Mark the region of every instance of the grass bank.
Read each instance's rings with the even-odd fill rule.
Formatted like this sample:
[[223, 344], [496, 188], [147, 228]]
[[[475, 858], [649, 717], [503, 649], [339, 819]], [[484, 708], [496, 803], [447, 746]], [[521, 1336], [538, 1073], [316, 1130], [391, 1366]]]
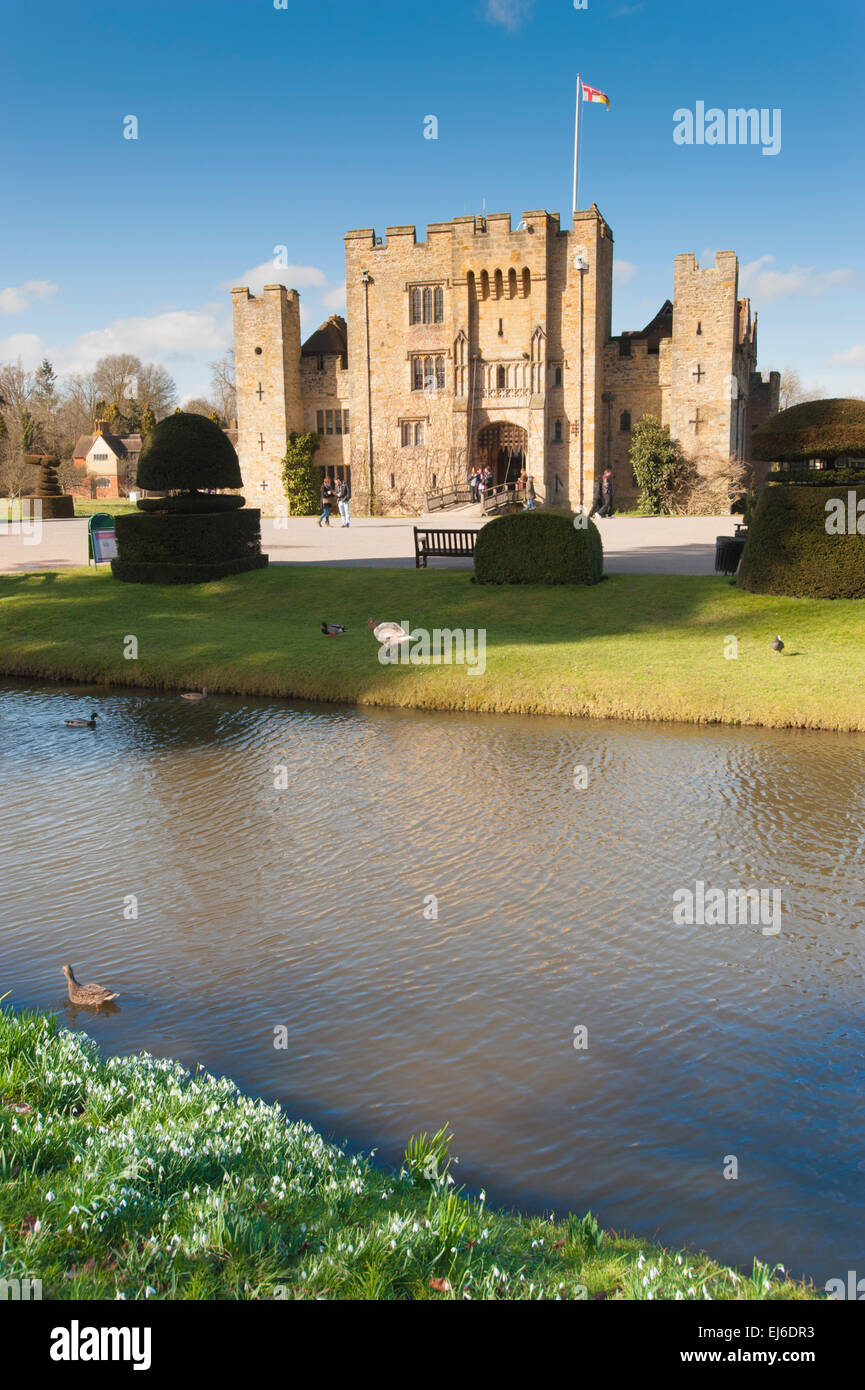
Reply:
[[756, 1260], [750, 1273], [731, 1271], [707, 1258], [602, 1231], [591, 1216], [548, 1219], [497, 1211], [453, 1188], [442, 1143], [412, 1145], [400, 1173], [383, 1172], [366, 1157], [347, 1154], [300, 1121], [288, 1122], [279, 1107], [242, 1096], [230, 1081], [147, 1056], [105, 1059], [89, 1037], [58, 1029], [54, 1018], [8, 1009], [0, 1011], [0, 1279], [40, 1279], [43, 1298], [330, 1299], [810, 1299], [817, 1291], [778, 1276]]
[[[390, 706], [855, 730], [864, 730], [865, 608], [855, 601], [792, 599], [743, 593], [723, 578], [615, 574], [593, 589], [475, 586], [468, 572], [298, 566], [279, 566], [203, 586], [165, 587], [119, 584], [107, 572], [82, 569], [0, 576], [0, 675], [175, 689], [205, 685], [215, 691]], [[486, 629], [486, 674], [473, 674], [464, 666], [381, 666], [367, 617], [410, 621], [412, 627]], [[349, 626], [346, 636], [327, 640], [319, 631], [321, 619]], [[781, 657], [769, 649], [776, 632], [787, 642]], [[137, 659], [126, 659], [128, 636], [137, 638]]]

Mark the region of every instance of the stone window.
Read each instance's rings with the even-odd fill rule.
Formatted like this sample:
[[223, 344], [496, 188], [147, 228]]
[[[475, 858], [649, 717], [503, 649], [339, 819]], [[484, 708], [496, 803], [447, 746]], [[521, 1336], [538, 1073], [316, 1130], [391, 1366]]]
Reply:
[[401, 426], [401, 447], [413, 447], [422, 446], [425, 441], [425, 426], [423, 421], [402, 421]]
[[335, 432], [338, 436], [342, 434], [342, 414], [341, 410], [335, 410], [334, 415]]
[[326, 435], [333, 435], [334, 431], [334, 425], [333, 420], [334, 412], [330, 410], [326, 412]]
[[497, 369], [497, 373], [496, 380], [498, 389], [502, 389], [506, 388], [507, 382], [507, 377], [506, 368], [500, 365]]
[[563, 383], [563, 373], [561, 367], [556, 367], [554, 375], [554, 385], [557, 387], [561, 387]]
[[621, 413], [620, 420], [620, 432], [630, 433], [632, 427], [631, 422], [631, 415], [630, 411], [626, 410]]
[[517, 271], [512, 267], [509, 271], [509, 297], [512, 299], [517, 297]]
[[444, 390], [446, 384], [445, 359], [442, 355], [417, 356], [412, 359], [412, 390], [434, 391]]
[[323, 436], [325, 432], [325, 419], [323, 410], [319, 410], [317, 413], [317, 433], [321, 436]]
[[324, 355], [319, 355], [317, 358], [317, 370], [320, 372], [324, 372], [325, 368], [325, 359]]
[[391, 490], [395, 490], [396, 485], [395, 474], [391, 472], [390, 477], [390, 486]]
[[631, 357], [631, 343], [629, 338], [622, 336], [619, 341], [619, 358]]
[[531, 274], [529, 268], [524, 268], [523, 273], [523, 293], [524, 297], [529, 297], [531, 288]]
[[490, 283], [488, 271], [484, 270], [481, 273], [481, 298], [485, 300], [490, 297]]
[[350, 431], [349, 424], [350, 426], [350, 414], [349, 410], [343, 410], [343, 431], [344, 435], [349, 435]]
[[426, 287], [418, 286], [412, 288], [410, 294], [410, 324], [421, 324], [442, 323], [444, 319], [444, 292], [442, 287]]
[[562, 442], [562, 420], [555, 420], [553, 442], [560, 443]]
[[503, 296], [503, 276], [501, 270], [495, 270], [495, 298], [500, 300]]

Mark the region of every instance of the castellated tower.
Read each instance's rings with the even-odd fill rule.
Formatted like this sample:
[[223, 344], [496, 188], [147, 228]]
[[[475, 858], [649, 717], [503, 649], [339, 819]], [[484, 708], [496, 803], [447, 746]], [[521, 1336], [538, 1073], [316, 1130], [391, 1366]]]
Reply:
[[277, 284], [265, 286], [262, 293], [254, 296], [246, 287], [232, 289], [238, 420], [238, 449], [245, 495], [249, 504], [271, 510], [283, 504], [282, 467], [288, 433], [304, 429], [301, 377], [300, 304], [298, 292]]
[[[741, 307], [738, 297], [738, 260], [734, 251], [717, 252], [714, 267], [700, 268], [693, 253], [676, 255], [674, 270], [674, 304], [670, 369], [670, 432], [695, 459], [708, 454], [746, 456], [744, 419], [751, 363], [740, 360], [750, 356], [752, 326], [747, 301]], [[747, 325], [743, 326], [744, 338], [740, 338], [740, 315], [747, 313]]]

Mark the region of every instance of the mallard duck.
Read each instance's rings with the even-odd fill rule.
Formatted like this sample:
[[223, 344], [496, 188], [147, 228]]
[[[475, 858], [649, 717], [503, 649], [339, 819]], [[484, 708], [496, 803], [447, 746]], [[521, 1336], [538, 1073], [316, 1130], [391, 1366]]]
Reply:
[[783, 652], [785, 645], [778, 634], [771, 645], [773, 651], [777, 654]]
[[80, 718], [67, 720], [65, 722], [65, 727], [73, 729], [89, 728], [95, 729], [96, 725], [96, 721], [100, 716], [94, 712], [89, 719]]
[[401, 643], [410, 640], [410, 634], [400, 624], [393, 622], [378, 622], [370, 617], [368, 624], [374, 635], [380, 643], [385, 644]]
[[347, 630], [345, 626], [336, 624], [329, 624], [325, 621], [321, 622], [321, 631], [323, 635], [330, 637], [335, 637], [344, 634]]
[[62, 971], [67, 980], [69, 1001], [78, 1006], [98, 1008], [105, 1004], [118, 998], [118, 994], [94, 983], [82, 985], [77, 981], [71, 966], [67, 964], [62, 967]]
[[190, 702], [199, 702], [207, 698], [208, 694], [208, 687], [202, 687], [202, 690], [198, 692], [185, 692], [181, 694], [181, 698]]

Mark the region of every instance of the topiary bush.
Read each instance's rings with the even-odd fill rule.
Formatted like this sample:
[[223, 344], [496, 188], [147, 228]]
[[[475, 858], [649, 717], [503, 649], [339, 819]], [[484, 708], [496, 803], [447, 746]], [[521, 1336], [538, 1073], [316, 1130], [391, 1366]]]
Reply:
[[139, 459], [137, 482], [142, 488], [167, 490], [171, 496], [141, 499], [138, 511], [116, 518], [118, 557], [112, 561], [112, 575], [121, 581], [141, 583], [199, 583], [267, 566], [268, 557], [261, 553], [260, 510], [245, 508], [243, 497], [216, 494], [204, 489], [241, 487], [241, 475], [236, 450], [217, 423], [201, 415], [178, 412], [159, 423], [148, 436]]
[[492, 519], [479, 533], [475, 543], [474, 561], [476, 582], [505, 584], [596, 584], [603, 578], [603, 552], [600, 534], [593, 522], [585, 517], [586, 526], [575, 527], [572, 513], [548, 511], [525, 511]]
[[217, 424], [203, 416], [185, 412], [179, 412], [165, 417], [146, 437], [138, 459], [137, 484], [148, 491], [178, 491], [191, 492], [211, 488], [241, 488], [242, 480], [237, 454], [229, 438]]
[[[826, 530], [834, 508], [827, 512], [827, 502], [843, 501], [846, 514], [848, 493], [855, 494], [854, 510], [865, 497], [865, 483], [827, 485], [825, 473], [821, 486], [811, 483], [777, 483], [764, 487], [749, 525], [748, 539], [737, 574], [737, 585], [751, 592], [801, 597], [828, 598], [865, 598], [865, 533], [832, 534]], [[865, 530], [865, 506], [860, 519]]]

